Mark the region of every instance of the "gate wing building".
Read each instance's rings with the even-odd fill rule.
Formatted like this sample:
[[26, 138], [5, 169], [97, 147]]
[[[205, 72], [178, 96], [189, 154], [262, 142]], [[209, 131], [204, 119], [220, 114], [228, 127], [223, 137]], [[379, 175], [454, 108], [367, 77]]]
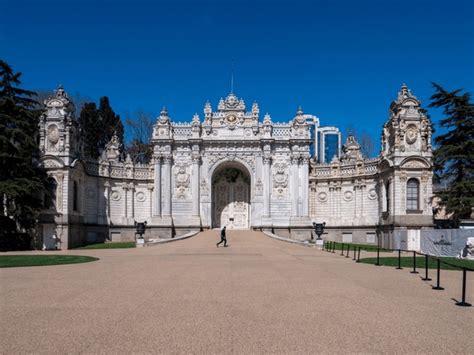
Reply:
[[417, 100], [404, 85], [390, 108], [390, 118], [383, 128], [381, 153], [376, 159], [363, 158], [359, 145], [352, 136], [348, 137], [341, 157], [321, 164], [310, 157], [311, 136], [306, 116], [300, 108], [288, 123], [274, 123], [268, 113], [262, 119], [257, 102], [248, 110], [243, 100], [232, 93], [220, 100], [215, 111], [209, 102], [204, 105], [203, 118], [195, 114], [190, 123], [173, 122], [166, 109], [162, 110], [154, 125], [152, 137], [153, 157], [150, 163], [142, 164], [122, 155], [117, 137], [113, 137], [97, 160], [89, 161], [82, 156], [80, 128], [73, 115], [75, 107], [62, 87], [58, 88], [50, 99], [45, 101], [45, 111], [40, 120], [40, 145], [43, 163], [48, 173], [55, 198], [42, 213], [40, 233], [43, 247], [50, 248], [58, 238], [64, 249], [91, 242], [104, 240], [125, 241], [135, 239], [135, 221], [147, 223], [146, 238], [172, 238], [192, 231], [226, 226], [230, 229], [263, 229], [294, 239], [309, 239], [313, 222], [326, 222], [327, 239], [375, 243], [377, 237], [385, 244], [391, 243], [395, 232], [402, 230], [415, 239], [420, 229], [432, 227], [431, 195], [432, 191], [431, 124]]

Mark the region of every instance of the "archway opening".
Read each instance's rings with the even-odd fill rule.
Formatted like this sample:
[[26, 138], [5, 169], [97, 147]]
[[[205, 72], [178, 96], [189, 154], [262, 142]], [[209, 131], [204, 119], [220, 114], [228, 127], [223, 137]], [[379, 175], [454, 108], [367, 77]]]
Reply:
[[212, 179], [212, 226], [215, 228], [221, 228], [226, 225], [228, 229], [248, 229], [250, 224], [250, 183], [251, 185], [250, 176], [245, 167], [238, 163], [233, 162], [231, 163], [225, 163], [214, 172]]

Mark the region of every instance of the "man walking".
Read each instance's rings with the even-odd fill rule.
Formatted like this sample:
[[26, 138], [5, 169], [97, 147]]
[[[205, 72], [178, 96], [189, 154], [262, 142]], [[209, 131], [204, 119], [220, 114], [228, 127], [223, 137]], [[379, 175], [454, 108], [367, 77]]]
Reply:
[[220, 242], [216, 244], [216, 245], [218, 248], [220, 244], [224, 242], [224, 247], [227, 247], [226, 232], [226, 226], [224, 226], [221, 231], [221, 238]]

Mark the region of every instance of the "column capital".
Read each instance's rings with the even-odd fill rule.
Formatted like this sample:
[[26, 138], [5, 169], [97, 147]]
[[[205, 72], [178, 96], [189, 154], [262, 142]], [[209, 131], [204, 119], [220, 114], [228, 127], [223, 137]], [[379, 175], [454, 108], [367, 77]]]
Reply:
[[163, 162], [166, 166], [167, 165], [171, 164], [173, 159], [172, 154], [167, 154], [163, 155]]

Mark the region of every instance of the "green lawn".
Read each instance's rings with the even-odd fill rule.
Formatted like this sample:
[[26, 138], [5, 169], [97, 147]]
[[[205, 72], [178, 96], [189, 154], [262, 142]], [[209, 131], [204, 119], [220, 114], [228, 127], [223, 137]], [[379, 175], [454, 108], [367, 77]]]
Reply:
[[[441, 260], [448, 262], [455, 265], [467, 267], [474, 269], [474, 261], [470, 260], [462, 260], [451, 257], [442, 257]], [[398, 257], [380, 257], [380, 262], [383, 266], [387, 266], [398, 267]], [[403, 256], [401, 258], [401, 266], [405, 268], [413, 268], [413, 257]], [[425, 269], [425, 257], [417, 256], [416, 259], [416, 267], [421, 269]], [[372, 257], [370, 258], [361, 258], [359, 262], [370, 264], [376, 264], [377, 258]], [[428, 265], [428, 269], [437, 269], [437, 262], [435, 259], [429, 258]], [[460, 270], [445, 264], [441, 263], [441, 269], [452, 270]]]
[[[353, 244], [351, 243], [349, 244], [344, 243], [344, 250], [346, 253], [348, 244], [350, 247], [350, 250], [352, 253], [355, 245], [356, 248], [361, 247], [361, 250], [366, 251], [375, 252], [377, 251], [377, 247], [376, 245], [358, 244]], [[341, 251], [342, 247], [342, 243], [336, 243], [335, 248], [333, 249]], [[390, 250], [382, 249], [381, 247], [380, 252], [390, 252]]]
[[0, 255], [0, 268], [17, 267], [43, 266], [52, 265], [69, 264], [84, 263], [99, 260], [98, 258], [86, 256], [60, 255]]
[[135, 248], [135, 242], [108, 242], [106, 243], [102, 243], [92, 244], [81, 247], [75, 248], [78, 249], [104, 249], [125, 248]]

